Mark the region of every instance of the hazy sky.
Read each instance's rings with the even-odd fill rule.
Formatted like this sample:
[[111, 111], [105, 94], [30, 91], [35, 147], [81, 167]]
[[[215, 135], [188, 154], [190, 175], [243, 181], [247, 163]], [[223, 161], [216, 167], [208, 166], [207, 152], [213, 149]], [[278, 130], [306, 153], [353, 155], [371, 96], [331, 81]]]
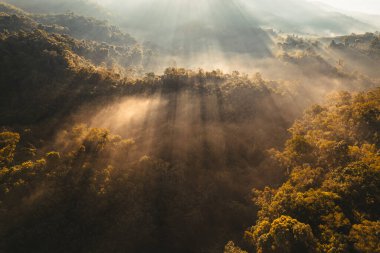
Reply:
[[321, 2], [328, 5], [332, 6], [336, 8], [348, 11], [352, 11], [363, 12], [373, 14], [380, 14], [380, 0], [306, 0], [308, 1]]

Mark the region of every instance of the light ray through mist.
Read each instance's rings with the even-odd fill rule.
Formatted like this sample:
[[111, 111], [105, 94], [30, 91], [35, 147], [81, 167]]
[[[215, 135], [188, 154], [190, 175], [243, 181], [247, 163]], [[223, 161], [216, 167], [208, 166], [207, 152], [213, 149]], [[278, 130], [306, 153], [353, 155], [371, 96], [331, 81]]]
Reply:
[[335, 7], [339, 10], [354, 12], [361, 12], [365, 13], [372, 14], [380, 15], [380, 2], [376, 0], [332, 0], [334, 1], [328, 0], [308, 0], [306, 1], [312, 2], [316, 2], [323, 3], [329, 6]]
[[[260, 0], [235, 0], [231, 1], [219, 0], [190, 1], [178, 0], [152, 0], [130, 1], [113, 0], [103, 1], [97, 1], [119, 18], [122, 27], [143, 42], [147, 42], [157, 47], [160, 54], [158, 62], [163, 66], [172, 66], [189, 68], [220, 69], [227, 71], [239, 70], [250, 73], [266, 68], [262, 63], [264, 59], [271, 59], [279, 53], [276, 47], [278, 32], [301, 34], [305, 36], [330, 36], [355, 32], [374, 30], [375, 26], [349, 17], [343, 13], [339, 13], [333, 8], [308, 0], [291, 0], [287, 1], [275, 0], [268, 1]], [[373, 3], [369, 0], [361, 2], [365, 8], [370, 8]], [[349, 0], [347, 6], [356, 6], [355, 0]], [[161, 73], [165, 67], [152, 69], [153, 71]], [[335, 1], [337, 5], [342, 5], [340, 1]]]

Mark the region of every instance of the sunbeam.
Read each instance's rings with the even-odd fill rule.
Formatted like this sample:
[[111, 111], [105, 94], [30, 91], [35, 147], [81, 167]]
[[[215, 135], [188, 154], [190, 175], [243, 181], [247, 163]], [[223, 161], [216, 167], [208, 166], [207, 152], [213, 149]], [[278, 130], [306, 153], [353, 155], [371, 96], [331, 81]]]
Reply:
[[380, 7], [375, 0], [192, 0], [0, 0], [0, 252], [158, 253], [378, 253], [380, 242], [380, 71]]

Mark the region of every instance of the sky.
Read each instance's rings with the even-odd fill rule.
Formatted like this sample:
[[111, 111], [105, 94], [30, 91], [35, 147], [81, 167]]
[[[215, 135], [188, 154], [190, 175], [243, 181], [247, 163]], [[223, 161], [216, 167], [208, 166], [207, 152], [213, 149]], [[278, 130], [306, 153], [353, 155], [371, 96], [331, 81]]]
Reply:
[[342, 10], [348, 11], [361, 12], [371, 14], [379, 14], [380, 16], [380, 0], [306, 0], [309, 1], [320, 2]]

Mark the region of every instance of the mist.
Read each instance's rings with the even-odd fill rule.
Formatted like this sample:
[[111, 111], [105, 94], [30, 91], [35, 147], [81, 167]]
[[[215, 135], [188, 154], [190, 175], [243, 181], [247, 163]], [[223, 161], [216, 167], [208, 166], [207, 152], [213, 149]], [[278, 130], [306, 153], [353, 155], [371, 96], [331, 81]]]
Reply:
[[380, 39], [377, 2], [359, 1], [255, 0], [68, 0], [0, 0], [0, 186], [0, 252], [94, 252], [223, 253], [334, 252], [376, 252], [379, 241], [376, 235], [379, 225], [379, 163]]
[[[251, 1], [245, 0], [223, 1], [218, 0], [196, 1], [158, 0], [124, 1], [113, 0], [107, 1], [86, 0], [69, 2], [36, 0], [26, 2], [21, 0], [8, 0], [8, 2], [23, 7], [32, 12], [40, 12], [63, 13], [70, 11], [87, 16], [94, 16], [101, 20], [107, 20], [110, 25], [114, 24], [137, 41], [141, 46], [143, 51], [144, 71], [162, 73], [167, 66], [173, 66], [194, 69], [201, 67], [208, 70], [219, 69], [226, 71], [239, 70], [251, 74], [267, 68], [261, 63], [273, 60], [273, 65], [279, 65], [276, 58], [281, 52], [278, 47], [279, 42], [288, 35], [298, 35], [306, 39], [332, 38], [324, 43], [326, 48], [334, 37], [354, 33], [376, 32], [379, 28], [378, 24], [370, 14], [363, 13], [355, 15], [344, 9], [339, 2], [330, 6], [320, 2], [300, 0], [282, 1], [278, 0], [266, 1], [259, 0]], [[116, 62], [129, 67], [130, 63], [125, 64], [125, 60], [121, 59]], [[354, 0], [345, 6], [352, 8], [356, 7]], [[368, 2], [362, 4], [364, 9], [374, 5]], [[53, 23], [47, 20], [40, 21]], [[81, 30], [78, 34], [86, 32]], [[332, 61], [338, 62], [339, 58]], [[82, 39], [87, 37], [78, 36]]]

